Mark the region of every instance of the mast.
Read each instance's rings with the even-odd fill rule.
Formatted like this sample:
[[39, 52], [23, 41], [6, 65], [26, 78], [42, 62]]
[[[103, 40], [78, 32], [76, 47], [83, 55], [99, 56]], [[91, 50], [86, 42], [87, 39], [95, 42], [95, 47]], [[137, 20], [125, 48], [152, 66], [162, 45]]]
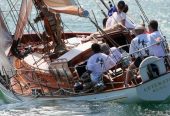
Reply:
[[44, 3], [43, 0], [33, 0], [34, 2], [34, 4], [36, 8], [39, 12], [39, 14], [35, 19], [34, 21], [37, 22], [41, 20], [44, 22], [45, 31], [44, 33], [46, 38], [43, 38], [49, 42], [51, 39], [53, 42], [51, 47], [54, 48], [54, 53], [58, 55], [59, 56], [64, 53], [65, 53], [66, 49], [63, 41], [62, 40], [62, 34], [63, 30], [61, 24], [61, 18], [59, 13], [54, 13], [49, 11], [47, 7]]
[[54, 56], [57, 57], [61, 56], [61, 55], [67, 51], [64, 43], [62, 37], [63, 31], [62, 22], [61, 18], [60, 13], [64, 13], [66, 14], [82, 16], [86, 17], [88, 15], [88, 11], [85, 10], [76, 6], [76, 3], [73, 1], [75, 0], [33, 0], [34, 4], [36, 8], [39, 12], [39, 14], [35, 20], [35, 22], [37, 22], [41, 20], [44, 22], [45, 31], [44, 35], [45, 33], [46, 40], [52, 40], [52, 42], [53, 42], [51, 47], [54, 48]]

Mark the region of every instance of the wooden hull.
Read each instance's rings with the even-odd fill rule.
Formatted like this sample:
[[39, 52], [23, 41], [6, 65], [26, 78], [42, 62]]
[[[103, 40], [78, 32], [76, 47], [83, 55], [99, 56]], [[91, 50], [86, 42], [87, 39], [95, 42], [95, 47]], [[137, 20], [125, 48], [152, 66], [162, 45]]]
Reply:
[[[158, 98], [154, 97], [154, 93], [147, 91], [148, 92], [146, 96], [150, 95], [149, 99], [146, 97], [142, 97], [143, 93], [146, 94], [145, 90], [149, 85], [152, 86], [153, 81], [160, 81], [161, 79], [166, 77], [168, 80], [170, 77], [169, 73], [154, 80], [141, 84], [138, 83], [142, 82], [140, 78], [137, 85], [127, 88], [124, 87], [124, 84], [126, 72], [125, 70], [119, 75], [115, 76], [113, 82], [106, 82], [110, 85], [106, 85], [106, 88], [101, 92], [82, 92], [78, 93], [74, 91], [74, 86], [75, 82], [74, 78], [80, 78], [77, 74], [75, 69], [76, 65], [82, 62], [90, 57], [91, 53], [90, 48], [92, 43], [88, 42], [76, 47], [71, 50], [58, 58], [61, 59], [66, 59], [66, 62], [55, 60], [49, 63], [48, 59], [42, 58], [42, 53], [40, 58], [38, 54], [32, 54], [23, 60], [18, 59], [14, 59], [13, 62], [18, 71], [15, 77], [11, 79], [11, 87], [12, 89], [18, 97], [18, 99], [22, 101], [26, 101], [31, 99], [40, 100], [64, 100], [87, 101], [107, 101], [112, 100], [117, 102], [128, 103], [151, 102], [161, 102], [166, 101], [170, 97], [169, 93], [163, 92], [167, 89], [170, 89], [168, 85], [164, 88], [161, 85], [162, 91], [156, 92]], [[120, 36], [120, 33], [115, 33], [114, 37]], [[163, 94], [163, 97], [159, 97], [159, 94]], [[60, 73], [58, 72], [64, 72], [67, 74]], [[32, 58], [31, 63], [29, 60]], [[56, 73], [55, 70], [59, 70]], [[55, 69], [53, 71], [50, 69]], [[35, 91], [40, 91], [36, 93]]]
[[[74, 48], [64, 55], [60, 56], [61, 59], [67, 59], [66, 61], [50, 60], [45, 58], [41, 52], [38, 58], [39, 54], [32, 54], [28, 55], [28, 59], [26, 58], [22, 60], [16, 58], [12, 58], [13, 66], [17, 69], [16, 75], [10, 79], [11, 88], [10, 88], [13, 92], [9, 91], [0, 84], [0, 88], [1, 98], [2, 101], [13, 102], [23, 101], [38, 100], [43, 100], [41, 101], [50, 100], [64, 100], [85, 101], [109, 101], [111, 100], [116, 102], [125, 103], [132, 103], [155, 102], [169, 102], [170, 94], [167, 92], [170, 88], [170, 73], [165, 74], [155, 79], [142, 84], [140, 84], [141, 80], [139, 80], [138, 85], [125, 88], [124, 85], [126, 71], [125, 70], [119, 75], [115, 76], [113, 82], [107, 82], [106, 88], [101, 92], [75, 92], [74, 89], [75, 77], [78, 78], [75, 68], [77, 64], [78, 64], [89, 58], [91, 54], [90, 48], [92, 43], [88, 42]], [[155, 82], [157, 86], [159, 82], [164, 82], [167, 81], [164, 85], [159, 86], [155, 88]], [[113, 39], [118, 36], [123, 37], [119, 32], [114, 34]], [[51, 67], [57, 70], [56, 72], [51, 70], [50, 67]], [[26, 40], [28, 39], [23, 39], [23, 43], [27, 43]], [[32, 58], [31, 62], [29, 61], [31, 56]], [[75, 36], [73, 35], [67, 35], [70, 36]], [[28, 36], [23, 36], [26, 38]], [[154, 92], [153, 91], [154, 88]]]
[[[13, 66], [18, 70], [17, 73], [18, 75], [15, 76], [15, 78], [11, 79], [11, 82], [12, 88], [16, 93], [21, 94], [30, 95], [33, 89], [35, 88], [42, 89], [44, 93], [49, 93], [47, 92], [53, 91], [59, 88], [68, 88], [73, 89], [73, 88], [75, 81], [73, 81], [75, 77], [77, 78], [78, 76], [78, 79], [80, 75], [77, 75], [75, 68], [76, 66], [85, 61], [92, 55], [91, 46], [93, 42], [89, 41], [79, 45], [69, 51], [63, 55], [61, 55], [58, 59], [66, 59], [66, 64], [67, 62], [68, 66], [67, 68], [66, 66], [63, 72], [70, 73], [62, 77], [63, 76], [57, 76], [58, 72], [54, 74], [54, 70], [52, 74], [49, 68], [49, 66], [50, 68], [52, 63], [58, 62], [58, 61], [56, 57], [53, 61], [42, 56], [45, 54], [36, 52], [27, 56], [27, 57], [22, 60], [14, 58], [13, 62]], [[110, 34], [110, 36], [114, 39], [119, 37], [119, 39], [122, 38], [126, 39], [126, 37], [129, 38], [128, 33], [126, 32], [118, 31], [120, 32], [115, 32]], [[89, 35], [89, 33], [66, 33], [65, 36], [67, 38], [71, 37], [75, 37], [77, 35]], [[22, 43], [32, 43], [32, 42], [29, 38], [28, 40], [29, 35], [24, 35], [22, 41]], [[62, 66], [58, 67], [53, 67], [53, 69], [57, 69], [60, 73], [61, 69]], [[123, 83], [117, 86], [119, 86], [123, 87]], [[40, 40], [38, 40], [34, 39], [35, 43]], [[38, 38], [34, 35], [31, 35], [35, 38]], [[68, 78], [66, 77], [69, 76]]]

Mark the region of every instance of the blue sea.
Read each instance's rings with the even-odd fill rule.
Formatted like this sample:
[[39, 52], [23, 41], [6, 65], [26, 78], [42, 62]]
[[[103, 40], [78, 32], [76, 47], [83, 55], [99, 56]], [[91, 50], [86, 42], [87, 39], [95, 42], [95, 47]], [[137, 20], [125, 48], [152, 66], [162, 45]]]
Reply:
[[[0, 116], [57, 116], [166, 116], [170, 115], [170, 104], [121, 104], [110, 101], [106, 102], [85, 102], [63, 101], [55, 101], [37, 102], [29, 102], [25, 102], [9, 104], [0, 104]], [[170, 0], [138, 0], [141, 4], [143, 9], [145, 12], [148, 19], [154, 19], [158, 20], [160, 28], [162, 32], [166, 37], [168, 42], [170, 42], [170, 15], [169, 10]], [[65, 26], [65, 31], [70, 32], [95, 32], [96, 30], [95, 26], [91, 23], [90, 23], [89, 19], [75, 16], [65, 15], [61, 15]], [[102, 20], [104, 17], [99, 9], [98, 4], [105, 12], [107, 11], [103, 5], [101, 4], [100, 0], [86, 0], [74, 0], [79, 1], [80, 5], [85, 9], [89, 11], [92, 19], [95, 20], [91, 12], [93, 11], [98, 22], [99, 26], [102, 26]], [[138, 24], [142, 23], [142, 20], [140, 16], [142, 14], [139, 8], [134, 0], [123, 0], [128, 4], [129, 8], [128, 15], [134, 22]], [[22, 0], [0, 0], [0, 8], [4, 11], [8, 9], [7, 1], [13, 1], [14, 3]], [[11, 24], [10, 27], [12, 33], [15, 29], [14, 24]], [[32, 12], [32, 18], [36, 13], [37, 12]], [[6, 18], [11, 21], [10, 15]], [[106, 4], [110, 0], [105, 0]], [[115, 4], [119, 0], [114, 0]], [[17, 3], [17, 8], [19, 8], [19, 3]]]

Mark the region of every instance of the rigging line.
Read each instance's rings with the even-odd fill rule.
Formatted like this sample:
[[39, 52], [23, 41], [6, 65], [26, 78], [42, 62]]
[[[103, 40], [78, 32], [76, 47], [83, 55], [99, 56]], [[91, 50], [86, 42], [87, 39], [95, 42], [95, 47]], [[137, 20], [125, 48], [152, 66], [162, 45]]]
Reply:
[[[13, 11], [18, 12], [20, 10], [13, 10], [14, 8], [13, 6], [8, 12], [7, 10], [8, 13], [5, 18], [6, 21], [6, 19], [12, 10]], [[15, 6], [18, 2], [17, 0], [14, 5]]]
[[[14, 5], [11, 0], [10, 0], [12, 7], [13, 5], [14, 10], [16, 10], [16, 9]], [[18, 16], [18, 19], [21, 19], [21, 18], [18, 13], [19, 12], [16, 12]], [[29, 33], [29, 30], [28, 30], [27, 26], [26, 28], [27, 32]], [[33, 39], [33, 37], [29, 34], [30, 36], [31, 39]], [[33, 27], [34, 26], [31, 26], [34, 31], [36, 32], [35, 30], [37, 29], [34, 30]], [[41, 40], [41, 36], [38, 35], [38, 38], [39, 36]], [[21, 21], [21, 23], [23, 23], [22, 19]], [[28, 22], [30, 22], [29, 20], [28, 18]], [[8, 4], [10, 4], [9, 2]], [[21, 41], [20, 39], [19, 41]], [[17, 22], [17, 19], [16, 20]], [[32, 23], [30, 23], [30, 24], [31, 24]], [[17, 24], [16, 25], [17, 27]], [[19, 26], [20, 26], [20, 25], [19, 24]]]
[[41, 77], [37, 74], [35, 73], [33, 74], [37, 82], [41, 89], [43, 93], [45, 93], [44, 89], [40, 81], [42, 80], [39, 80], [39, 77]]
[[37, 26], [38, 33], [40, 33], [39, 25], [36, 23], [36, 28]]
[[141, 14], [140, 15], [140, 16], [145, 27], [145, 22]]
[[[6, 10], [6, 11], [3, 10], [1, 11], [9, 14], [8, 12], [12, 11], [10, 10]], [[18, 11], [20, 10], [11, 10], [13, 11], [19, 12]]]
[[103, 5], [104, 5], [107, 10], [109, 10], [109, 8], [103, 0], [100, 0]]
[[[38, 63], [35, 58], [33, 54], [31, 54], [32, 57], [35, 63], [34, 64], [38, 67], [36, 68], [40, 69]], [[42, 60], [42, 59], [41, 58], [41, 60]]]
[[135, 24], [134, 18], [131, 17], [131, 15], [126, 14], [127, 17], [131, 23]]
[[109, 17], [107, 15], [101, 7], [97, 2], [96, 0], [95, 1], [95, 2], [98, 7], [104, 16], [105, 17]]
[[[11, 10], [10, 15], [11, 15], [12, 19], [14, 21], [15, 27], [17, 24], [17, 19], [13, 11]], [[10, 9], [12, 9], [11, 3], [10, 2], [12, 1], [8, 0], [7, 0], [8, 4], [10, 8]], [[12, 7], [16, 10], [14, 7], [14, 6]], [[17, 13], [17, 12], [16, 11], [16, 13]]]
[[63, 26], [64, 26], [72, 33], [74, 32], [61, 20]]
[[[10, 0], [9, 1], [12, 3], [7, 3], [10, 5], [11, 4], [13, 7], [15, 11], [17, 10], [16, 9], [12, 1]], [[18, 17], [18, 19], [21, 19], [21, 16], [20, 18], [18, 12], [15, 13], [17, 13]], [[26, 28], [26, 29], [29, 34], [29, 31], [27, 27]], [[15, 17], [16, 22], [17, 22], [17, 18]], [[23, 23], [22, 19], [21, 22], [22, 23]], [[28, 18], [28, 20], [29, 20], [29, 19]], [[16, 25], [17, 27], [17, 24]], [[19, 24], [19, 26], [20, 26], [20, 25]], [[8, 0], [7, 0], [7, 1], [8, 1]]]
[[159, 28], [160, 33], [162, 40], [163, 38], [163, 41], [161, 45], [164, 49], [164, 51], [167, 55], [169, 52], [169, 48], [168, 43], [165, 36], [163, 34], [160, 28], [159, 26]]
[[[90, 12], [92, 12], [94, 19], [97, 25], [99, 25], [95, 15], [93, 10]], [[98, 27], [97, 30], [98, 32]]]
[[[39, 32], [36, 31], [36, 29], [30, 21], [28, 18], [28, 22], [30, 26], [40, 39], [40, 40], [44, 41], [43, 40]], [[30, 39], [34, 39], [32, 35], [31, 37], [31, 33], [30, 35], [29, 33]], [[30, 30], [26, 29], [28, 33], [28, 31]]]
[[[42, 41], [43, 43], [44, 41], [44, 40], [40, 38], [42, 38], [40, 34], [40, 30], [38, 24], [36, 24], [37, 28], [38, 28], [38, 32], [37, 32], [35, 27], [30, 23], [33, 28], [32, 28], [34, 31]], [[32, 0], [36, 10], [37, 15], [38, 14], [40, 14], [40, 11], [38, 10], [36, 5], [35, 4], [35, 0]], [[45, 31], [46, 33], [45, 28], [42, 23], [42, 21], [40, 21], [40, 24], [44, 31]], [[45, 46], [45, 45], [44, 44], [44, 46]]]
[[[40, 33], [40, 29], [38, 23], [36, 23], [36, 28], [37, 26], [38, 33]], [[36, 8], [36, 13], [38, 17], [38, 12]], [[40, 23], [43, 29], [44, 29], [42, 23]], [[35, 25], [35, 20], [34, 23]], [[40, 22], [41, 22], [41, 21], [40, 20]]]
[[77, 5], [81, 8], [82, 8], [80, 4], [79, 0], [77, 0], [78, 5], [77, 3]]
[[135, 0], [138, 6], [144, 17], [147, 23], [149, 23], [149, 20], [146, 14], [138, 0]]
[[138, 0], [135, 0], [138, 6], [144, 17], [147, 22], [149, 22], [149, 21], [143, 9]]
[[[37, 27], [39, 34], [40, 32], [40, 30], [38, 24], [36, 22], [36, 27]], [[35, 7], [36, 11], [36, 14], [38, 14], [37, 9]], [[34, 0], [32, 0], [32, 1], [34, 5]], [[30, 15], [30, 17], [31, 17], [31, 16]]]
[[114, 1], [115, 0], [111, 0], [114, 6], [116, 7], [116, 5]]
[[98, 26], [98, 22], [95, 15], [93, 10], [92, 9], [92, 13], [96, 23]]
[[3, 20], [6, 26], [9, 33], [11, 34], [13, 32], [11, 32], [8, 24], [6, 20], [5, 19], [4, 15], [0, 7], [0, 12], [1, 14], [0, 15], [2, 16], [2, 20]]
[[[28, 18], [28, 22], [31, 27], [36, 33], [41, 40], [42, 40], [40, 35], [36, 30], [34, 26], [33, 26], [29, 20]], [[11, 0], [10, 1], [14, 9], [16, 10], [15, 6], [14, 5]], [[26, 28], [26, 29], [29, 34], [29, 31], [27, 27]], [[32, 39], [34, 38], [30, 35], [30, 36]], [[18, 14], [17, 12], [18, 16], [20, 15]], [[23, 21], [20, 22], [23, 23]], [[9, 2], [8, 4], [10, 4]], [[19, 18], [21, 18], [20, 16]], [[8, 1], [9, 0], [7, 0], [7, 1]], [[17, 24], [16, 25], [17, 27]]]
[[96, 26], [103, 35], [107, 37], [109, 41], [115, 45], [117, 47], [120, 45], [118, 44], [113, 40], [109, 37], [111, 36], [106, 35], [108, 34], [102, 30], [90, 17], [88, 17], [91, 22]]
[[30, 21], [29, 19], [28, 22], [31, 27], [37, 35], [39, 38], [40, 39], [43, 41], [43, 39], [42, 39], [40, 34], [38, 33], [36, 29]]

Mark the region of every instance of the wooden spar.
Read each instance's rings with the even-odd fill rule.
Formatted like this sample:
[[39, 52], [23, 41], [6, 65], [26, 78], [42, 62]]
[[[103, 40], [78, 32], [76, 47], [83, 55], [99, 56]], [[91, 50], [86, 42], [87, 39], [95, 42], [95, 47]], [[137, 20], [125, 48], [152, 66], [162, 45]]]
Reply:
[[62, 13], [74, 15], [83, 16], [84, 12], [84, 9], [77, 7], [75, 2], [72, 0], [61, 0], [63, 1], [59, 0], [61, 1], [51, 0], [43, 0], [44, 4], [48, 7], [49, 11], [57, 13]]
[[73, 0], [43, 0], [44, 3], [49, 6], [54, 7], [62, 7], [69, 6], [76, 5], [75, 1]]
[[69, 7], [60, 8], [62, 9], [57, 8], [49, 7], [49, 11], [58, 13], [71, 14], [72, 15], [83, 16], [84, 10], [80, 8], [73, 6], [67, 6]]

